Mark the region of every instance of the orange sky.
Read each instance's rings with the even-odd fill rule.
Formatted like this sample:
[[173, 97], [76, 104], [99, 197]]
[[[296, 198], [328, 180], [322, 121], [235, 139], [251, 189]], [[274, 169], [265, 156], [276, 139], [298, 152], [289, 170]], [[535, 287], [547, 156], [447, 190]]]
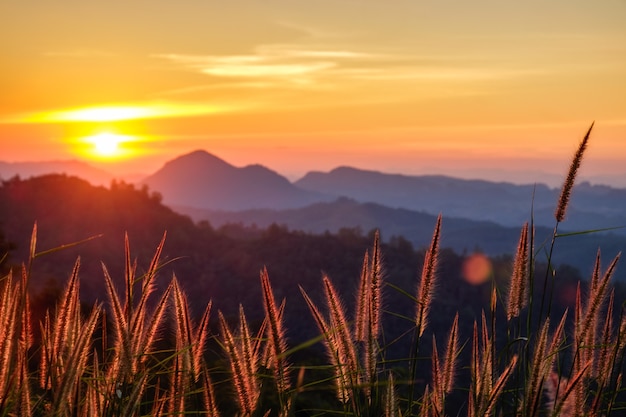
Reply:
[[[132, 1], [87, 2], [67, 0], [42, 4], [28, 1], [0, 3], [0, 32], [2, 60], [0, 72], [0, 161], [82, 159], [120, 175], [152, 172], [171, 157], [202, 148], [238, 166], [258, 162], [294, 179], [310, 170], [326, 170], [342, 165], [405, 173], [443, 173], [519, 180], [541, 180], [543, 173], [561, 173], [591, 120], [597, 120], [583, 174], [589, 177], [626, 172], [626, 1], [591, 2], [574, 0], [512, 2], [490, 1], [266, 1]], [[122, 141], [112, 157], [94, 153], [96, 138]], [[499, 170], [531, 171], [531, 175], [500, 174]]]

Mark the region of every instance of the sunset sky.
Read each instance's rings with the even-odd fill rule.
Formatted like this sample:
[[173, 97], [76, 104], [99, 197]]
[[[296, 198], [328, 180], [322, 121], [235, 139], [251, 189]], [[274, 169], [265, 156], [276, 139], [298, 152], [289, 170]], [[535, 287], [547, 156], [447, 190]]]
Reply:
[[0, 2], [0, 161], [80, 159], [119, 175], [152, 173], [171, 157], [203, 148], [237, 166], [260, 163], [294, 180], [309, 170], [326, 170], [343, 165], [407, 174], [435, 173], [525, 181], [533, 175], [564, 172], [580, 139], [594, 119], [596, 124], [583, 172], [587, 176], [626, 174], [626, 0], [608, 0], [597, 2], [573, 0], [533, 1], [329, 1], [271, 0], [89, 1], [34, 2], [24, 1]]

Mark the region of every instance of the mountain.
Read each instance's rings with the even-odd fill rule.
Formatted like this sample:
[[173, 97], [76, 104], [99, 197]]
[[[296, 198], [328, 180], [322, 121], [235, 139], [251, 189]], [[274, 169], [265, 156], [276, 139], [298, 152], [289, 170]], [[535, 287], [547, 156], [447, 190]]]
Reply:
[[[550, 227], [554, 226], [554, 209], [560, 191], [542, 184], [530, 185], [517, 185], [510, 183], [460, 179], [444, 176], [412, 176], [389, 174], [346, 167], [339, 167], [327, 173], [312, 171], [294, 183], [300, 188], [336, 196], [345, 196], [360, 202], [375, 202], [386, 206], [427, 212], [432, 214], [443, 213], [448, 216], [495, 222], [507, 226], [518, 226], [529, 218], [532, 210], [535, 224]], [[626, 190], [584, 182], [574, 188], [568, 218], [581, 230], [626, 226]], [[626, 234], [626, 229], [617, 232]]]
[[[299, 230], [309, 233], [340, 233], [351, 230], [369, 231], [373, 229], [380, 229], [383, 240], [393, 242], [394, 236], [406, 239], [416, 247], [426, 247], [430, 242], [436, 216], [427, 213], [398, 208], [390, 208], [374, 203], [360, 203], [343, 197], [333, 202], [317, 203], [304, 208], [284, 210], [250, 210], [235, 212], [201, 210], [178, 207], [174, 210], [188, 215], [197, 221], [207, 220], [214, 228], [230, 224], [254, 225], [262, 229], [273, 224], [283, 225], [292, 230]], [[468, 253], [478, 250], [492, 256], [510, 254], [515, 251], [520, 232], [521, 224], [515, 227], [506, 227], [490, 221], [478, 221], [449, 216], [443, 212], [441, 244], [459, 253]], [[590, 272], [598, 248], [601, 248], [607, 259], [626, 249], [626, 237], [622, 235], [597, 233], [574, 236], [559, 239], [558, 248], [554, 253], [555, 264], [565, 263], [577, 267], [583, 272]], [[538, 248], [552, 235], [552, 229], [547, 227], [537, 227], [535, 239]]]
[[150, 188], [162, 194], [164, 203], [174, 206], [234, 210], [253, 208], [286, 208], [301, 207], [313, 202], [329, 199], [321, 193], [301, 189], [293, 185], [284, 177], [260, 165], [252, 165], [238, 168], [204, 151], [196, 151], [171, 160], [155, 173], [141, 181]]
[[65, 174], [82, 178], [95, 185], [109, 185], [114, 176], [106, 171], [96, 168], [86, 163], [74, 160], [67, 161], [53, 161], [31, 162], [4, 162], [0, 161], [0, 179], [6, 180], [16, 176], [26, 178], [48, 174]]

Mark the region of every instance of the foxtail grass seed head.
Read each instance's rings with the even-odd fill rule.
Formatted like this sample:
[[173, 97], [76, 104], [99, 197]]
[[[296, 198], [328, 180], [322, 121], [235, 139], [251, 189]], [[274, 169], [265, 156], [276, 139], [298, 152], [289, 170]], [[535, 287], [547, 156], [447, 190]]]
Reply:
[[371, 289], [369, 292], [371, 298], [369, 312], [369, 329], [370, 335], [376, 337], [380, 334], [380, 329], [382, 298], [382, 264], [380, 248], [380, 241], [379, 232], [376, 231], [370, 270], [371, 277], [370, 280]]
[[426, 253], [420, 282], [418, 292], [417, 301], [416, 326], [419, 331], [421, 337], [428, 323], [428, 316], [434, 293], [438, 262], [440, 239], [440, 233], [442, 216], [438, 215], [437, 221], [430, 246]]
[[445, 352], [442, 373], [442, 387], [445, 393], [449, 393], [453, 391], [456, 373], [456, 362], [459, 350], [459, 341], [458, 330], [459, 316], [458, 312], [455, 316], [448, 339]]
[[528, 255], [529, 251], [528, 246], [528, 223], [525, 223], [522, 229], [515, 257], [509, 291], [506, 313], [509, 321], [513, 318], [518, 316], [527, 303], [527, 287]]
[[371, 276], [369, 272], [369, 259], [368, 252], [365, 252], [362, 267], [358, 291], [356, 301], [356, 310], [354, 322], [355, 324], [355, 341], [365, 342], [366, 338], [367, 319], [370, 315], [369, 308], [369, 302], [371, 299], [369, 295], [371, 288], [369, 280]]
[[269, 279], [268, 269], [264, 268], [261, 272], [261, 281], [265, 313], [268, 321], [267, 332], [271, 352], [272, 366], [279, 392], [282, 396], [290, 388], [289, 371], [289, 367], [285, 355], [287, 348], [285, 332], [281, 315], [273, 294]]
[[249, 380], [251, 376], [246, 371], [246, 367], [240, 349], [238, 349], [233, 335], [221, 311], [218, 311], [218, 313], [223, 341], [230, 362], [233, 380], [237, 394], [237, 398], [240, 408], [244, 415], [250, 415], [253, 413], [257, 399], [257, 393], [250, 390], [253, 385]]
[[565, 217], [571, 194], [577, 174], [579, 168], [581, 164], [585, 150], [586, 150], [590, 134], [595, 122], [593, 122], [587, 132], [580, 144], [573, 158], [566, 178], [562, 187], [556, 210], [555, 211], [555, 218], [558, 223], [562, 222]]

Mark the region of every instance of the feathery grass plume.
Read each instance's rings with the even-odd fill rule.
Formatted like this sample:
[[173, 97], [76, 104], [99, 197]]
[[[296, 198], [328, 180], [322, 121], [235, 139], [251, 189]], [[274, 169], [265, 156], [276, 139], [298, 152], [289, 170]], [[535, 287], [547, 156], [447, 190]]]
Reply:
[[594, 292], [597, 287], [598, 283], [600, 279], [601, 265], [601, 251], [599, 247], [598, 249], [595, 261], [591, 279], [590, 282], [590, 292]]
[[545, 359], [548, 342], [549, 319], [546, 319], [536, 339], [530, 367], [530, 378], [526, 387], [527, 403], [525, 409], [527, 416], [536, 416], [539, 411], [541, 404], [542, 386], [546, 376], [550, 369], [546, 369], [545, 363]]
[[499, 377], [496, 381], [491, 390], [489, 398], [488, 398], [484, 412], [482, 415], [487, 416], [493, 415], [495, 405], [497, 401], [502, 393], [505, 386], [513, 371], [517, 365], [518, 360], [518, 356], [516, 354], [511, 360], [507, 366]]
[[217, 407], [215, 392], [214, 387], [209, 374], [208, 370], [204, 365], [202, 375], [202, 388], [203, 400], [207, 416], [210, 417], [219, 417], [220, 415], [219, 411]]
[[430, 412], [433, 410], [432, 409], [432, 405], [430, 397], [429, 387], [430, 386], [426, 385], [424, 393], [422, 397], [421, 407], [420, 408], [419, 417], [430, 417], [434, 414]]
[[181, 415], [184, 413], [185, 405], [185, 394], [186, 390], [185, 381], [185, 377], [184, 360], [180, 353], [179, 341], [177, 339], [176, 353], [173, 362], [173, 369], [169, 368], [170, 387], [169, 385], [168, 412], [169, 415]]
[[[87, 398], [87, 408], [86, 415], [89, 416], [96, 415], [100, 416], [105, 415], [104, 408], [104, 402], [105, 392], [107, 391], [105, 377], [103, 373], [98, 359], [98, 355], [95, 348], [92, 354], [92, 364], [91, 368], [92, 372], [92, 378], [90, 382], [87, 386], [86, 396]], [[104, 311], [102, 308], [101, 316]]]
[[366, 251], [364, 256], [356, 302], [356, 307], [354, 323], [355, 323], [355, 328], [354, 332], [356, 341], [365, 342], [366, 338], [365, 330], [367, 324], [367, 320], [370, 316], [369, 310], [370, 298], [369, 293], [371, 289], [370, 282], [369, 261], [368, 252]]
[[541, 409], [543, 396], [546, 387], [545, 383], [553, 368], [564, 341], [564, 329], [568, 312], [566, 310], [549, 341], [549, 335], [550, 321], [546, 319], [536, 339], [529, 371], [529, 377], [526, 388], [525, 404], [520, 411], [526, 416], [537, 416]]
[[[147, 320], [147, 324], [144, 324], [146, 320], [136, 320], [142, 324], [137, 326], [132, 334], [134, 338], [133, 345], [135, 348], [133, 357], [135, 362], [134, 367], [138, 367], [138, 363], [143, 363], [150, 353], [157, 336], [158, 331], [164, 320], [168, 300], [173, 288], [173, 282], [171, 282], [163, 293], [152, 314]], [[145, 307], [136, 316], [144, 316]]]
[[344, 363], [347, 355], [342, 350], [342, 345], [338, 342], [336, 333], [326, 321], [320, 311], [307, 294], [302, 287], [298, 286], [313, 316], [320, 331], [324, 337], [324, 341], [330, 362], [335, 372], [335, 376], [334, 380], [337, 388], [336, 393], [339, 400], [344, 404], [350, 401], [351, 397], [350, 390], [350, 379], [346, 372]]
[[548, 368], [552, 368], [557, 358], [558, 353], [561, 349], [561, 346], [564, 342], [564, 329], [569, 311], [567, 308], [553, 333], [551, 342], [547, 352], [550, 355], [545, 358]]
[[[172, 290], [176, 322], [176, 364], [179, 374], [175, 379], [175, 384], [177, 384], [176, 394], [180, 397], [182, 393], [188, 392], [192, 382], [197, 382], [200, 376], [203, 352], [206, 341], [208, 337], [208, 317], [211, 306], [211, 301], [205, 310], [202, 320], [198, 328], [194, 330], [192, 324], [186, 295], [181, 290], [175, 276], [172, 281]], [[183, 394], [181, 398], [175, 398], [173, 402], [180, 412], [184, 411], [184, 405], [185, 399]]]
[[143, 282], [139, 301], [135, 309], [135, 313], [132, 322], [132, 334], [136, 334], [140, 327], [144, 324], [142, 319], [145, 319], [145, 306], [149, 297], [153, 292], [155, 288], [154, 282], [159, 266], [160, 259], [166, 237], [166, 233], [164, 233], [162, 239], [156, 249], [147, 272], [143, 277]]
[[[266, 334], [268, 330], [268, 318], [265, 316], [257, 332], [254, 342], [253, 350], [255, 355], [259, 357], [261, 366], [270, 369], [272, 366], [273, 361], [271, 352], [272, 348], [266, 341]], [[278, 309], [278, 319], [282, 321], [286, 303], [286, 299], [283, 299]]]
[[442, 370], [442, 376], [441, 385], [444, 393], [449, 393], [453, 391], [456, 373], [456, 364], [459, 351], [459, 340], [458, 329], [459, 315], [457, 311], [448, 338], [448, 342], [446, 346]]
[[[622, 253], [619, 253], [613, 260], [600, 280], [596, 284], [594, 289], [590, 292], [584, 315], [580, 324], [576, 329], [577, 335], [576, 340], [585, 343], [594, 343], [595, 337], [598, 331], [600, 311], [602, 305], [606, 299], [609, 281], [613, 274]], [[578, 346], [580, 349], [582, 346]]]
[[113, 379], [123, 379], [136, 373], [133, 360], [131, 336], [129, 330], [127, 320], [116, 290], [106, 267], [103, 263], [102, 265], [108, 297], [111, 305], [111, 310], [116, 338], [114, 347], [115, 351], [115, 365], [111, 368], [117, 370], [118, 375], [113, 376]]
[[[553, 410], [552, 414], [556, 416], [579, 416], [588, 415], [583, 409], [585, 401], [584, 394], [584, 390], [581, 390], [575, 394], [573, 402], [570, 398], [571, 394], [576, 390], [577, 392], [582, 386], [583, 380], [593, 362], [590, 359], [571, 379], [562, 381], [557, 374], [555, 375], [556, 383], [552, 383], [548, 393], [548, 409]], [[565, 389], [560, 389], [562, 383], [566, 384]], [[581, 399], [576, 397], [581, 395]]]
[[246, 372], [246, 367], [240, 351], [236, 345], [235, 340], [221, 311], [218, 311], [218, 313], [224, 346], [229, 357], [232, 373], [233, 381], [237, 394], [237, 399], [243, 415], [247, 416], [251, 416], [255, 409], [258, 397], [258, 393], [249, 391], [252, 385], [247, 379], [251, 377]]
[[209, 324], [210, 312], [212, 305], [212, 300], [209, 300], [199, 324], [196, 329], [193, 336], [192, 355], [192, 368], [194, 371], [194, 382], [198, 382], [204, 353], [209, 336], [209, 330], [210, 332]]
[[614, 290], [610, 293], [608, 305], [605, 315], [605, 320], [602, 333], [599, 352], [597, 361], [597, 365], [594, 370], [594, 376], [601, 380], [603, 386], [608, 386], [612, 373], [612, 369], [614, 365], [614, 361], [611, 359], [611, 355], [617, 344], [612, 336], [614, 300], [615, 293]]
[[428, 316], [434, 292], [439, 252], [441, 222], [442, 216], [438, 215], [437, 221], [430, 246], [426, 253], [424, 261], [424, 265], [419, 286], [417, 299], [416, 326], [418, 330], [418, 337], [422, 336], [428, 322]]
[[61, 300], [60, 304], [57, 309], [54, 325], [51, 325], [49, 315], [47, 314], [42, 335], [42, 353], [40, 363], [40, 383], [42, 387], [57, 390], [68, 367], [73, 365], [68, 362], [70, 353], [74, 348], [80, 334], [81, 323], [80, 312], [78, 271], [81, 259], [77, 259]]
[[74, 343], [67, 359], [67, 366], [60, 377], [58, 386], [53, 391], [54, 398], [52, 407], [53, 415], [66, 415], [71, 409], [77, 405], [80, 399], [75, 397], [79, 382], [81, 377], [84, 372], [91, 348], [92, 337], [98, 323], [101, 307], [98, 303], [93, 309], [88, 319], [80, 329], [78, 337]]
[[492, 415], [495, 405], [503, 390], [504, 386], [517, 364], [518, 356], [514, 356], [497, 379], [494, 370], [494, 351], [495, 337], [489, 337], [489, 333], [484, 310], [481, 319], [481, 335], [479, 338], [478, 329], [478, 324], [474, 322], [472, 342], [472, 353], [470, 361], [470, 368], [472, 379], [470, 386], [468, 404], [468, 416], [473, 417]]
[[481, 368], [482, 379], [481, 384], [483, 392], [490, 392], [493, 386], [494, 366], [494, 346], [495, 342], [493, 337], [490, 339], [485, 312], [483, 309], [481, 317], [481, 356], [482, 360], [481, 364]]
[[25, 266], [22, 266], [21, 283], [21, 301], [20, 305], [21, 315], [21, 340], [23, 348], [27, 351], [32, 345], [33, 341], [31, 321], [30, 298], [28, 294], [28, 272]]
[[[587, 305], [589, 305], [593, 296], [596, 292], [600, 281], [601, 265], [601, 252], [598, 248], [589, 287]], [[579, 353], [581, 356], [581, 361], [584, 362], [593, 354], [597, 332], [597, 326], [593, 326], [593, 330], [586, 333], [583, 350]], [[580, 311], [582, 316], [582, 307]]]
[[529, 226], [527, 221], [522, 228], [518, 245], [513, 266], [513, 272], [511, 278], [506, 313], [508, 322], [514, 317], [518, 317], [521, 311], [527, 305], [527, 286], [528, 264], [528, 230]]
[[290, 387], [289, 374], [289, 367], [285, 355], [287, 349], [287, 345], [282, 320], [273, 295], [267, 270], [268, 269], [264, 268], [261, 272], [261, 281], [264, 305], [265, 312], [268, 320], [267, 335], [271, 349], [272, 369], [274, 373], [279, 394], [281, 398], [287, 391]]
[[[61, 304], [58, 308], [54, 328], [54, 335], [51, 356], [53, 358], [60, 358], [63, 353], [65, 348], [73, 342], [74, 335], [76, 331], [72, 325], [76, 324], [76, 318], [79, 314], [79, 288], [78, 273], [80, 266], [80, 258], [77, 258], [62, 298]], [[64, 366], [61, 363], [57, 365]]]
[[46, 311], [44, 319], [44, 323], [40, 323], [41, 331], [41, 349], [39, 371], [39, 387], [45, 390], [51, 388], [50, 375], [50, 364], [52, 360], [51, 354], [52, 350], [51, 341], [51, 328], [49, 311]]
[[173, 289], [172, 294], [174, 301], [174, 310], [176, 326], [176, 342], [177, 358], [182, 359], [180, 370], [184, 375], [192, 371], [192, 356], [191, 351], [192, 337], [192, 333], [189, 314], [186, 297], [181, 290], [175, 275], [173, 279]]
[[435, 336], [433, 333], [432, 344], [431, 367], [433, 394], [434, 398], [432, 404], [435, 410], [435, 414], [442, 414], [445, 401], [445, 396], [442, 378], [442, 366], [439, 357]]
[[125, 305], [124, 310], [128, 324], [132, 322], [132, 313], [134, 298], [135, 273], [137, 264], [135, 259], [134, 263], [131, 258], [129, 237], [127, 232], [125, 232], [124, 244], [125, 260], [125, 273], [124, 275], [126, 288], [125, 297]]
[[369, 280], [371, 288], [369, 291], [370, 299], [371, 297], [369, 312], [369, 334], [374, 337], [378, 337], [380, 333], [381, 329], [382, 293], [382, 264], [380, 248], [380, 239], [378, 229], [375, 234], [375, 238], [372, 253], [371, 267], [369, 269], [371, 276]]
[[371, 265], [369, 269], [370, 278], [369, 279], [369, 301], [367, 311], [368, 315], [367, 319], [366, 334], [364, 350], [364, 365], [365, 371], [361, 377], [366, 386], [365, 391], [368, 400], [371, 400], [371, 384], [376, 380], [376, 374], [378, 350], [378, 345], [377, 340], [382, 331], [381, 319], [382, 313], [382, 283], [383, 279], [382, 264], [382, 257], [380, 249], [380, 239], [379, 232], [376, 230], [374, 245], [373, 244]]
[[0, 409], [4, 406], [11, 393], [10, 388], [14, 369], [14, 352], [16, 348], [16, 339], [15, 335], [17, 331], [17, 310], [16, 305], [18, 298], [18, 292], [19, 288], [13, 288], [13, 281], [12, 274], [10, 271], [7, 278], [4, 282], [4, 286], [0, 303], [0, 331], [3, 336], [0, 340]]
[[384, 417], [399, 417], [400, 415], [397, 404], [395, 389], [395, 384], [393, 374], [390, 370], [388, 376], [387, 387], [385, 397], [385, 408]]
[[341, 299], [335, 289], [330, 279], [324, 275], [323, 280], [325, 294], [329, 311], [330, 321], [330, 330], [334, 333], [338, 346], [338, 350], [340, 357], [340, 363], [346, 366], [348, 375], [351, 381], [351, 386], [358, 386], [358, 364], [356, 351], [352, 336], [346, 319], [345, 310]]
[[29, 378], [28, 359], [29, 361], [29, 351], [32, 341], [32, 333], [30, 325], [30, 306], [28, 292], [28, 277], [26, 268], [23, 264], [22, 269], [22, 278], [20, 284], [20, 300], [19, 305], [20, 321], [19, 325], [20, 329], [20, 334], [17, 347], [17, 362], [16, 366], [20, 368], [16, 386], [16, 389], [19, 394], [20, 410], [20, 415], [26, 417], [30, 417], [32, 412], [32, 402]]
[[588, 141], [590, 134], [595, 122], [592, 122], [586, 134], [580, 144], [573, 158], [566, 178], [562, 187], [555, 213], [555, 218], [558, 224], [564, 220], [566, 212], [570, 199], [572, 189], [576, 178], [577, 172], [580, 166]]
[[597, 388], [591, 392], [591, 404], [586, 411], [589, 415], [596, 416], [600, 416], [600, 409], [604, 399], [606, 390], [610, 386], [613, 375], [613, 370], [615, 363], [611, 357], [616, 345], [614, 338], [612, 337], [613, 321], [614, 295], [614, 291], [611, 291], [607, 308], [604, 318], [603, 330], [600, 338], [600, 342], [595, 350], [594, 355], [590, 355], [593, 360], [589, 372], [590, 376], [597, 382]]
[[240, 338], [239, 349], [242, 358], [246, 379], [246, 383], [250, 385], [247, 388], [249, 392], [258, 392], [259, 390], [256, 376], [258, 371], [259, 358], [258, 357], [258, 351], [255, 351], [253, 345], [247, 320], [244, 311], [243, 307], [240, 303], [239, 310], [240, 329], [239, 334]]
[[20, 348], [18, 352], [17, 362], [19, 367], [19, 380], [16, 388], [20, 395], [20, 411], [19, 415], [22, 417], [31, 417], [32, 415], [33, 402], [31, 392], [29, 380], [28, 357], [28, 350], [24, 347], [22, 342], [20, 342]]

